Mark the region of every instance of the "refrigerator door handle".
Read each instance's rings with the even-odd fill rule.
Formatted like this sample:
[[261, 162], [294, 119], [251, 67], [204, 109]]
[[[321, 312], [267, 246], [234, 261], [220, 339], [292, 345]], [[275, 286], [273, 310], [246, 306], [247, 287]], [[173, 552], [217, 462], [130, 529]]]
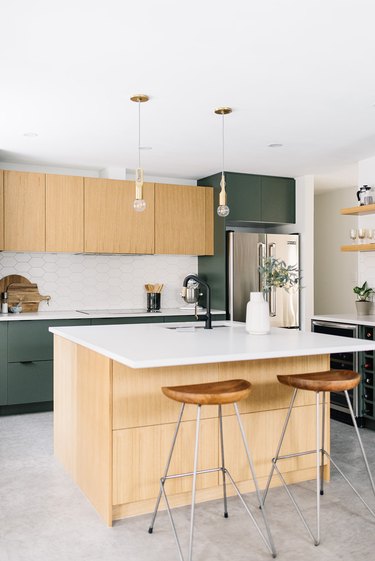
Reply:
[[259, 266], [263, 266], [265, 257], [266, 257], [266, 246], [263, 242], [258, 242], [257, 246], [258, 264], [257, 262], [258, 274], [258, 291], [262, 291], [262, 276], [260, 272], [259, 271]]
[[[272, 286], [270, 289], [269, 294], [269, 301], [270, 315], [271, 317], [275, 317], [277, 315], [276, 310], [276, 287]], [[273, 242], [268, 244], [268, 253], [267, 257], [272, 258], [270, 257], [275, 258], [276, 256], [276, 244]]]

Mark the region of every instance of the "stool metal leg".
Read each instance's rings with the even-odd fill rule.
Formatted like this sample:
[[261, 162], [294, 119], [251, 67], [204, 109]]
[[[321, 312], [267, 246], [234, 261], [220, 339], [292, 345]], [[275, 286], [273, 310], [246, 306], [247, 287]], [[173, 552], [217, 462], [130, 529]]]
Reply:
[[227, 498], [226, 483], [226, 474], [224, 456], [224, 439], [223, 434], [222, 411], [222, 406], [218, 405], [219, 426], [220, 434], [221, 457], [222, 461], [221, 462], [223, 482], [223, 487], [224, 509], [224, 518], [228, 518]]
[[294, 389], [291, 399], [287, 415], [285, 419], [282, 431], [277, 448], [275, 456], [272, 460], [272, 466], [267, 482], [265, 489], [264, 489], [262, 502], [264, 505], [266, 498], [276, 465], [276, 463], [278, 460], [280, 452], [285, 435], [286, 431], [294, 404], [297, 395], [298, 389]]
[[199, 441], [200, 418], [201, 412], [201, 405], [198, 405], [197, 408], [196, 431], [195, 445], [194, 464], [193, 472], [192, 493], [191, 517], [190, 526], [189, 554], [188, 561], [192, 561], [193, 536], [194, 532], [194, 525], [195, 503], [196, 489], [197, 469], [198, 463]]
[[323, 391], [322, 414], [322, 428], [321, 451], [321, 462], [320, 485], [320, 495], [324, 495], [324, 458], [325, 436], [325, 415], [326, 397], [326, 393], [327, 392]]
[[[266, 515], [265, 510], [256, 476], [254, 467], [252, 459], [247, 441], [242, 422], [240, 416], [238, 408], [237, 403], [233, 403], [237, 418], [241, 434], [245, 449], [246, 454], [250, 468], [258, 500], [262, 515], [268, 538], [269, 539], [264, 541], [271, 552], [273, 557], [276, 558], [276, 551], [273, 540], [268, 523]], [[262, 537], [264, 538], [262, 532], [260, 532]], [[259, 532], [261, 530], [258, 528]]]
[[315, 545], [319, 545], [320, 541], [320, 496], [321, 486], [320, 482], [321, 478], [321, 456], [320, 433], [320, 392], [316, 392], [316, 522], [317, 532]]
[[359, 444], [366, 468], [369, 478], [374, 495], [375, 495], [375, 487], [374, 482], [369, 466], [367, 458], [360, 435], [358, 427], [355, 418], [351, 402], [347, 391], [344, 391], [352, 419], [352, 420], [356, 433]]
[[[290, 415], [291, 409], [289, 409], [286, 421], [284, 425], [278, 448], [273, 463], [272, 468], [263, 499], [263, 504], [274, 470], [276, 470], [287, 493], [298, 513], [306, 529], [313, 540], [315, 545], [319, 545], [320, 541], [320, 497], [323, 493], [323, 484], [324, 456], [325, 454], [331, 463], [337, 470], [371, 514], [375, 517], [375, 513], [354, 487], [346, 476], [336, 464], [328, 452], [324, 449], [325, 427], [325, 392], [323, 392], [322, 407], [322, 417], [320, 415], [320, 392], [316, 392], [316, 450], [284, 455], [279, 455], [280, 450]], [[278, 460], [301, 456], [312, 453], [316, 455], [316, 519], [317, 533], [315, 538], [294, 497], [277, 465]], [[375, 495], [375, 488], [374, 481], [369, 466], [356, 421], [350, 399], [347, 391], [344, 391], [350, 412], [353, 424], [358, 440], [368, 475], [374, 495]], [[291, 402], [293, 401], [297, 390], [295, 390]], [[322, 427], [320, 425], [320, 419], [322, 418]]]
[[168, 474], [169, 469], [174, 449], [177, 437], [181, 422], [185, 406], [184, 402], [181, 407], [177, 423], [175, 429], [174, 437], [173, 438], [171, 447], [162, 478], [161, 477], [160, 484], [160, 489], [153, 515], [152, 520], [148, 532], [152, 533], [161, 498], [165, 481], [165, 479]]

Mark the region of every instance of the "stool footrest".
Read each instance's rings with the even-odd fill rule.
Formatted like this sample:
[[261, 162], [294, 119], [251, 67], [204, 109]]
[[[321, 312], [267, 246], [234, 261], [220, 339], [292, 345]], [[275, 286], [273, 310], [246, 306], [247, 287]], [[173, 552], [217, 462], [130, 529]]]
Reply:
[[[168, 475], [164, 477], [161, 477], [160, 480], [162, 482], [168, 479], [174, 479], [183, 477], [188, 476], [193, 476], [195, 472], [186, 472], [188, 473], [176, 474]], [[213, 473], [221, 471], [221, 472], [225, 472], [228, 471], [224, 468], [220, 467], [216, 468], [210, 468], [196, 471], [197, 475], [204, 473]]]

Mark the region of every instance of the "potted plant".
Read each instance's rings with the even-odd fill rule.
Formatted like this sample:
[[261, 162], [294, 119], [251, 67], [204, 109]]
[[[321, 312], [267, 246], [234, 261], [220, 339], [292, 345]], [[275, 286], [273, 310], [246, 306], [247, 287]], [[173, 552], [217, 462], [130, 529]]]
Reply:
[[368, 286], [367, 281], [365, 281], [362, 286], [355, 286], [352, 291], [357, 295], [357, 299], [355, 303], [357, 312], [357, 315], [370, 315], [372, 304], [372, 300], [369, 298], [374, 294], [374, 290]]
[[272, 257], [264, 258], [263, 265], [259, 266], [259, 272], [262, 277], [263, 292], [269, 292], [274, 287], [284, 288], [287, 292], [299, 288], [299, 284], [300, 280], [299, 275], [299, 271], [297, 265], [286, 265], [285, 261]]

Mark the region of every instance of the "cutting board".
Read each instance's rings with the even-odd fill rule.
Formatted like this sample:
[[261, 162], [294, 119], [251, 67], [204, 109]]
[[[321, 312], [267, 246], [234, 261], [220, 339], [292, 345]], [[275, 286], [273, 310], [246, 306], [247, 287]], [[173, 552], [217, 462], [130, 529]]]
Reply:
[[20, 275], [9, 275], [0, 280], [0, 292], [8, 291], [8, 302], [9, 308], [14, 305], [16, 305], [21, 301], [22, 308], [22, 312], [37, 312], [39, 307], [39, 303], [44, 300], [49, 301], [51, 296], [44, 296], [39, 293], [37, 284], [31, 282], [26, 278]]

